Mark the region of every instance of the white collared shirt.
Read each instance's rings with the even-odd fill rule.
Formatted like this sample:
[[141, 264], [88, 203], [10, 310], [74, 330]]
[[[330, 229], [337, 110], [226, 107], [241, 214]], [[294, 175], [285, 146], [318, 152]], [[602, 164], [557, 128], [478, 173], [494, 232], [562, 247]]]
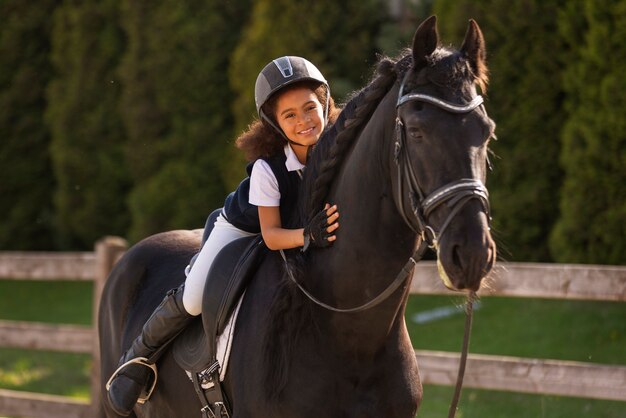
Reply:
[[[272, 207], [276, 207], [280, 206], [280, 192], [277, 180], [272, 170], [267, 162], [259, 158], [254, 164], [251, 173], [250, 180], [249, 203], [257, 206]], [[286, 160], [285, 165], [288, 171], [293, 171], [302, 170], [305, 166], [298, 159], [295, 153], [288, 143], [284, 148], [284, 152], [286, 156]]]

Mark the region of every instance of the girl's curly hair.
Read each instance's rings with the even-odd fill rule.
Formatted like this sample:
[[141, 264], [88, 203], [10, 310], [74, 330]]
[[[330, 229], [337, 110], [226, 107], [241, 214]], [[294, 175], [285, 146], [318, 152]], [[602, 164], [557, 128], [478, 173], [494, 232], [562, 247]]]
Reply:
[[[248, 127], [236, 140], [235, 145], [244, 152], [245, 156], [248, 161], [254, 161], [260, 158], [267, 158], [276, 155], [282, 151], [287, 142], [283, 136], [278, 134], [274, 128], [266, 121], [262, 119], [255, 119]], [[265, 114], [272, 119], [273, 123], [278, 126], [275, 115], [278, 98], [285, 92], [304, 87], [311, 89], [316, 95], [321, 103], [326, 103], [328, 90], [324, 85], [314, 81], [301, 81], [287, 86], [280, 90], [280, 94], [271, 95], [262, 108]], [[336, 107], [333, 99], [329, 96], [328, 121], [328, 125], [333, 124], [341, 110]]]

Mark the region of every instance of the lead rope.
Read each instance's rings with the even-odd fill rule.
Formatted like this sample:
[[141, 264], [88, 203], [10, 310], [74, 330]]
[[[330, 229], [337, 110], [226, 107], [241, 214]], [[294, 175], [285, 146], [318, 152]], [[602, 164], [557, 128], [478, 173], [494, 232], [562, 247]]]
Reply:
[[448, 418], [454, 418], [455, 416], [460, 398], [461, 391], [463, 383], [469, 348], [470, 337], [472, 325], [473, 311], [473, 304], [476, 297], [475, 291], [470, 291], [467, 298], [465, 310], [466, 314], [465, 327], [460, 361], [454, 393], [449, 409]]

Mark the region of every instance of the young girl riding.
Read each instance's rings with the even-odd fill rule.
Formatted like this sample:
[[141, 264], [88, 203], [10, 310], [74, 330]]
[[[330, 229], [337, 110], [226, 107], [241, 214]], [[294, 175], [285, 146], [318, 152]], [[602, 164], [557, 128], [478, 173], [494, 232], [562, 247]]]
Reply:
[[318, 140], [329, 122], [333, 122], [340, 111], [335, 108], [327, 81], [313, 64], [301, 57], [285, 56], [274, 60], [265, 66], [258, 76], [255, 85], [255, 101], [259, 118], [235, 141], [253, 163], [248, 164], [248, 177], [229, 195], [209, 237], [203, 246], [183, 285], [169, 292], [144, 325], [141, 333], [121, 358], [120, 367], [112, 377], [108, 386], [109, 404], [116, 413], [123, 416], [129, 415], [151, 376], [152, 368], [162, 348], [169, 342], [194, 318], [201, 313], [204, 285], [210, 268], [217, 253], [227, 244], [239, 238], [261, 233], [267, 248], [277, 250], [301, 247], [305, 250], [311, 245], [323, 247], [331, 245], [336, 238], [334, 232], [339, 226], [337, 220], [339, 216], [336, 206], [327, 205], [304, 229], [297, 224], [297, 203], [302, 171], [305, 167], [308, 151]]

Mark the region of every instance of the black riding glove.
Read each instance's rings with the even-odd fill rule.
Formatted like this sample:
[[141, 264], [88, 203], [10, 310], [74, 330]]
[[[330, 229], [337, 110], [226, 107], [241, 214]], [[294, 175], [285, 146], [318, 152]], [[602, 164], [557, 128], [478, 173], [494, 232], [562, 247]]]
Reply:
[[318, 212], [304, 229], [304, 245], [302, 249], [302, 253], [306, 251], [311, 244], [317, 247], [329, 247], [333, 243], [327, 239], [334, 234], [333, 233], [329, 233], [327, 229], [331, 226], [328, 223], [327, 207]]

